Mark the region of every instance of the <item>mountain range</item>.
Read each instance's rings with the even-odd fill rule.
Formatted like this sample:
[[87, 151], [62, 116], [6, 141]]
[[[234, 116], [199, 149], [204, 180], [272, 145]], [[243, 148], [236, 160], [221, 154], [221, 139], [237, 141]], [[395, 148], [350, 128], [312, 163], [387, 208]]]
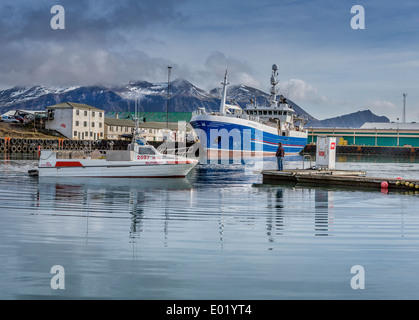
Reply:
[[[68, 87], [36, 86], [16, 87], [0, 91], [0, 114], [16, 109], [27, 110], [44, 110], [48, 106], [68, 101], [82, 103], [103, 109], [107, 112], [116, 111], [134, 111], [134, 107], [137, 102], [140, 111], [150, 112], [165, 111], [168, 106], [170, 112], [192, 112], [203, 106], [208, 111], [218, 111], [221, 97], [221, 87], [206, 91], [197, 87], [185, 79], [176, 79], [170, 83], [170, 87], [167, 83], [152, 83], [145, 81], [139, 81], [113, 87], [95, 86], [74, 86]], [[297, 114], [308, 119], [307, 126], [320, 127], [349, 127], [356, 128], [361, 126], [366, 122], [389, 122], [388, 118], [375, 115], [369, 109], [334, 118], [319, 120], [309, 114], [294, 102], [288, 99], [288, 103], [292, 105]], [[228, 100], [233, 100], [243, 107], [252, 99], [256, 99], [258, 104], [262, 104], [270, 95], [258, 89], [243, 85], [230, 85], [227, 91]], [[168, 87], [170, 98], [168, 101]]]

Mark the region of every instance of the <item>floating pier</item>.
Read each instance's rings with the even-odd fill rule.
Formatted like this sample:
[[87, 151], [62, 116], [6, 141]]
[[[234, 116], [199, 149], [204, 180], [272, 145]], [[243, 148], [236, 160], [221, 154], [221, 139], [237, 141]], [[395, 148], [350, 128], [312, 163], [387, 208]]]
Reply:
[[366, 172], [362, 171], [338, 170], [302, 169], [282, 170], [284, 171], [270, 170], [264, 170], [261, 172], [263, 176], [263, 183], [274, 184], [278, 184], [286, 182], [290, 182], [314, 185], [334, 185], [356, 187], [362, 187], [378, 189], [398, 189], [419, 191], [419, 180], [409, 180], [397, 178], [369, 177], [366, 176]]

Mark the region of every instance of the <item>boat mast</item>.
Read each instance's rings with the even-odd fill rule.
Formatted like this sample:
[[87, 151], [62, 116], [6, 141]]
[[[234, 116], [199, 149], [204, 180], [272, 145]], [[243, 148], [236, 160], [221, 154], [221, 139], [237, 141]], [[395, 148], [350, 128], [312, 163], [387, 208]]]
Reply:
[[273, 64], [272, 66], [271, 85], [272, 85], [271, 90], [271, 98], [270, 100], [271, 104], [277, 104], [276, 98], [277, 92], [276, 85], [278, 84], [278, 80], [277, 78], [278, 74], [277, 69], [278, 71], [278, 66], [277, 64]]
[[138, 135], [139, 125], [138, 113], [137, 108], [138, 108], [137, 103], [137, 97], [135, 97], [134, 108], [134, 114], [133, 118], [135, 127], [134, 128], [134, 133], [132, 139], [132, 147], [133, 147]]
[[225, 108], [226, 99], [226, 95], [227, 85], [230, 83], [227, 83], [227, 70], [226, 70], [223, 83], [221, 83], [223, 86], [222, 92], [222, 96], [220, 104], [220, 115], [224, 115], [226, 111]]

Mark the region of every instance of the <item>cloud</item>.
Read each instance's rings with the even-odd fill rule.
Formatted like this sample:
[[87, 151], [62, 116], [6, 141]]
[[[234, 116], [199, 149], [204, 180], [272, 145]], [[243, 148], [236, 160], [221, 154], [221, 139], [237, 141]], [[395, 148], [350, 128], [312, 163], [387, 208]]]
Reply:
[[218, 51], [213, 51], [207, 58], [204, 65], [205, 69], [200, 71], [200, 76], [208, 76], [206, 89], [211, 89], [215, 87], [219, 87], [220, 83], [223, 79], [226, 69], [228, 70], [228, 80], [230, 84], [242, 84], [254, 87], [260, 87], [260, 82], [256, 78], [250, 63], [233, 58], [228, 58], [222, 53]]
[[297, 103], [301, 103], [303, 102], [307, 103], [320, 104], [329, 102], [329, 99], [322, 95], [320, 95], [317, 88], [300, 79], [291, 79], [286, 81], [281, 84], [281, 91], [284, 96], [288, 96], [291, 100]]
[[158, 81], [166, 78], [167, 66], [175, 64], [165, 59], [151, 57], [142, 51], [126, 52], [114, 52], [95, 47], [87, 46], [80, 47], [77, 43], [63, 45], [63, 44], [48, 43], [44, 44], [34, 43], [31, 45], [32, 51], [22, 51], [20, 46], [14, 46], [7, 49], [7, 54], [0, 64], [0, 71], [2, 75], [0, 82], [0, 87], [7, 88], [9, 83], [16, 85], [106, 85], [111, 86], [117, 84], [143, 79], [151, 81]]
[[153, 27], [178, 23], [186, 19], [176, 8], [174, 2], [170, 0], [123, 0], [116, 2], [109, 2], [81, 0], [63, 0], [59, 3], [65, 10], [65, 30], [52, 30], [50, 26], [50, 20], [55, 15], [50, 13], [50, 9], [55, 3], [48, 1], [31, 2], [13, 6], [6, 4], [0, 5], [0, 40], [8, 42], [21, 42], [26, 40], [37, 41], [72, 41], [83, 42], [87, 40], [97, 43], [112, 44], [107, 41], [126, 40], [127, 35], [138, 32], [142, 32]]
[[[173, 24], [179, 23], [185, 19], [178, 11], [175, 2], [168, 0], [123, 0], [116, 2], [90, 1], [84, 0], [75, 1], [63, 0], [59, 3], [65, 8], [65, 30], [52, 30], [49, 23], [53, 15], [49, 11], [55, 3], [51, 1], [21, 2], [17, 0], [14, 5], [0, 4], [0, 71], [2, 75], [0, 87], [7, 88], [17, 85], [43, 84], [48, 85], [73, 85], [115, 84], [131, 80], [146, 79], [152, 81], [165, 78], [167, 66], [176, 64], [158, 56], [152, 58], [145, 50], [153, 41], [151, 30], [162, 32]], [[160, 46], [164, 46], [161, 40], [155, 40]]]
[[392, 102], [388, 101], [380, 100], [375, 100], [365, 104], [366, 107], [378, 115], [393, 114], [397, 114], [397, 111], [400, 111], [400, 118], [401, 120], [402, 108], [398, 106]]

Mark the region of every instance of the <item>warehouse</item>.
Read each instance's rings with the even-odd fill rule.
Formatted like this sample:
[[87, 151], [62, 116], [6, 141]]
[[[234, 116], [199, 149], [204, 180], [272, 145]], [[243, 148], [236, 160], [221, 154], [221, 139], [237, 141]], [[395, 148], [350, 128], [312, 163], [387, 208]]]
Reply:
[[340, 145], [375, 146], [380, 147], [391, 147], [404, 146], [419, 147], [419, 124], [413, 123], [366, 123], [363, 127], [359, 128], [308, 128], [308, 144], [315, 143], [318, 135], [325, 135], [337, 138], [337, 143]]

